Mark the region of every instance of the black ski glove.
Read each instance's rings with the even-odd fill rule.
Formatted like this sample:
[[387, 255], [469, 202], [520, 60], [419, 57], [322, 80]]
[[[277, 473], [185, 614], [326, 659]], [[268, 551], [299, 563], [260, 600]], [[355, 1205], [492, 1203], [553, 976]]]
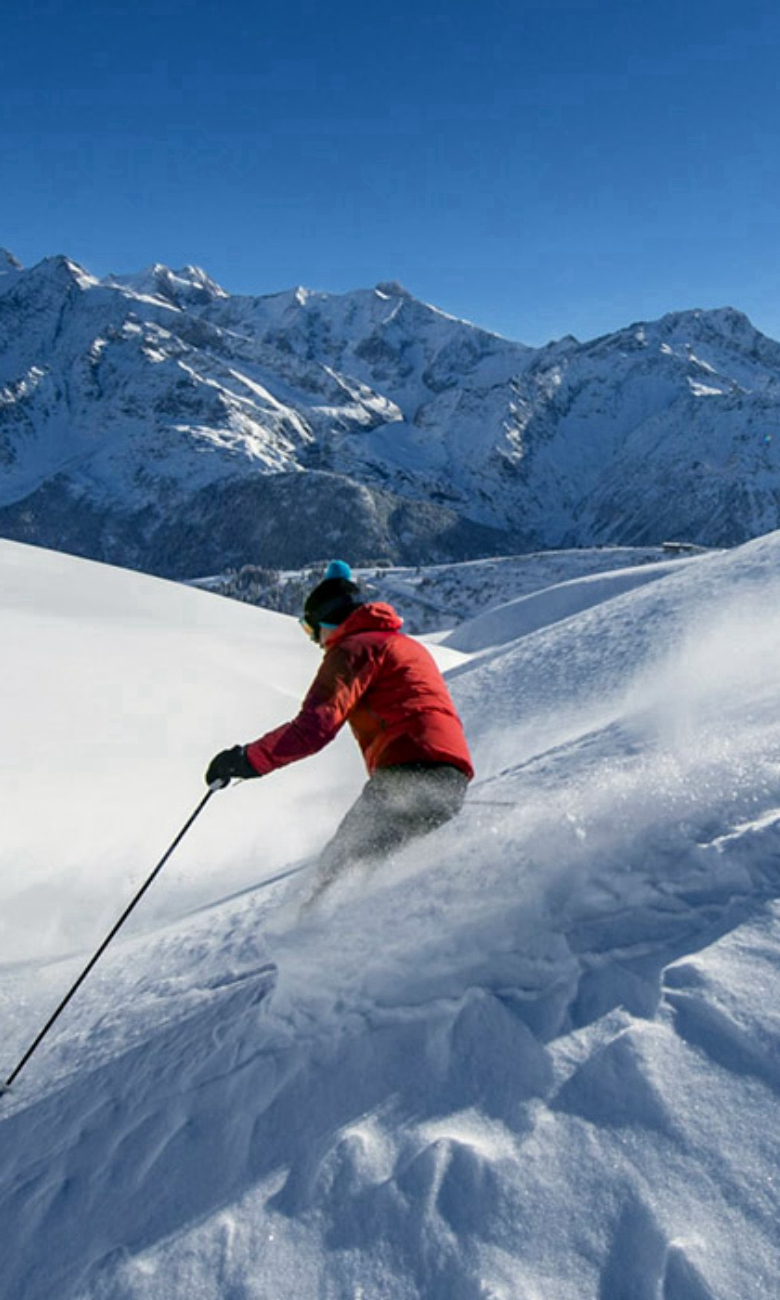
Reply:
[[222, 751], [213, 758], [206, 772], [205, 777], [206, 784], [210, 786], [219, 783], [220, 788], [226, 787], [232, 778], [245, 779], [253, 778], [260, 775], [247, 759], [244, 747], [240, 745], [236, 745], [230, 749]]

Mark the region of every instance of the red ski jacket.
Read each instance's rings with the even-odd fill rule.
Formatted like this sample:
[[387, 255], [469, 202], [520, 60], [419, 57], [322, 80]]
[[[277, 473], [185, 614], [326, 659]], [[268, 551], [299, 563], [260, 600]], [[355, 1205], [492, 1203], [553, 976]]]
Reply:
[[465, 736], [447, 687], [428, 650], [401, 632], [402, 620], [388, 603], [372, 603], [358, 607], [330, 638], [321, 667], [296, 718], [246, 746], [246, 758], [261, 775], [316, 753], [334, 738], [344, 723], [348, 722], [362, 751], [369, 773], [386, 766], [417, 762], [438, 762], [455, 765], [471, 779], [473, 770]]

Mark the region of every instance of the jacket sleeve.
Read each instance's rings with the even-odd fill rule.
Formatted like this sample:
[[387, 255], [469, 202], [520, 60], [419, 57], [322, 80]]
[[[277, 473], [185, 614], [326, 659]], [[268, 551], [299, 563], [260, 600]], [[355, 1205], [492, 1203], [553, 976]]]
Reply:
[[314, 754], [333, 740], [373, 678], [377, 668], [370, 654], [355, 641], [348, 645], [340, 645], [327, 652], [324, 661], [305, 698], [298, 714], [294, 719], [269, 732], [245, 747], [247, 759], [261, 776], [276, 769]]

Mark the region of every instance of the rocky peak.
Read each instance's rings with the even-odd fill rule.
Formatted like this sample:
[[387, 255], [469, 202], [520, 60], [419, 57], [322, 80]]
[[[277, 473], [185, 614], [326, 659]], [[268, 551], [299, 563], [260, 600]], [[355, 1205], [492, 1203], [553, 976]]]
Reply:
[[123, 289], [135, 294], [160, 298], [176, 307], [194, 307], [207, 305], [216, 299], [226, 299], [229, 295], [202, 268], [188, 264], [175, 271], [163, 264], [155, 263], [134, 274], [109, 276], [105, 282], [108, 286]]
[[394, 280], [380, 282], [375, 285], [375, 293], [380, 296], [386, 298], [399, 298], [410, 299], [414, 296], [401, 284]]
[[4, 248], [0, 247], [0, 274], [7, 274], [13, 272], [18, 272], [23, 270], [23, 266], [12, 253]]

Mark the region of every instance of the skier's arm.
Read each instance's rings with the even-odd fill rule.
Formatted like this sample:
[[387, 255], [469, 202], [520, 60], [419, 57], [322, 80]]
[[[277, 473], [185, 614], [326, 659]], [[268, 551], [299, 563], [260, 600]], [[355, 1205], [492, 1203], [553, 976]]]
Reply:
[[245, 747], [246, 757], [258, 774], [264, 775], [276, 769], [314, 754], [333, 740], [373, 678], [376, 667], [369, 655], [357, 645], [347, 649], [339, 646], [328, 652], [296, 718], [271, 731]]

